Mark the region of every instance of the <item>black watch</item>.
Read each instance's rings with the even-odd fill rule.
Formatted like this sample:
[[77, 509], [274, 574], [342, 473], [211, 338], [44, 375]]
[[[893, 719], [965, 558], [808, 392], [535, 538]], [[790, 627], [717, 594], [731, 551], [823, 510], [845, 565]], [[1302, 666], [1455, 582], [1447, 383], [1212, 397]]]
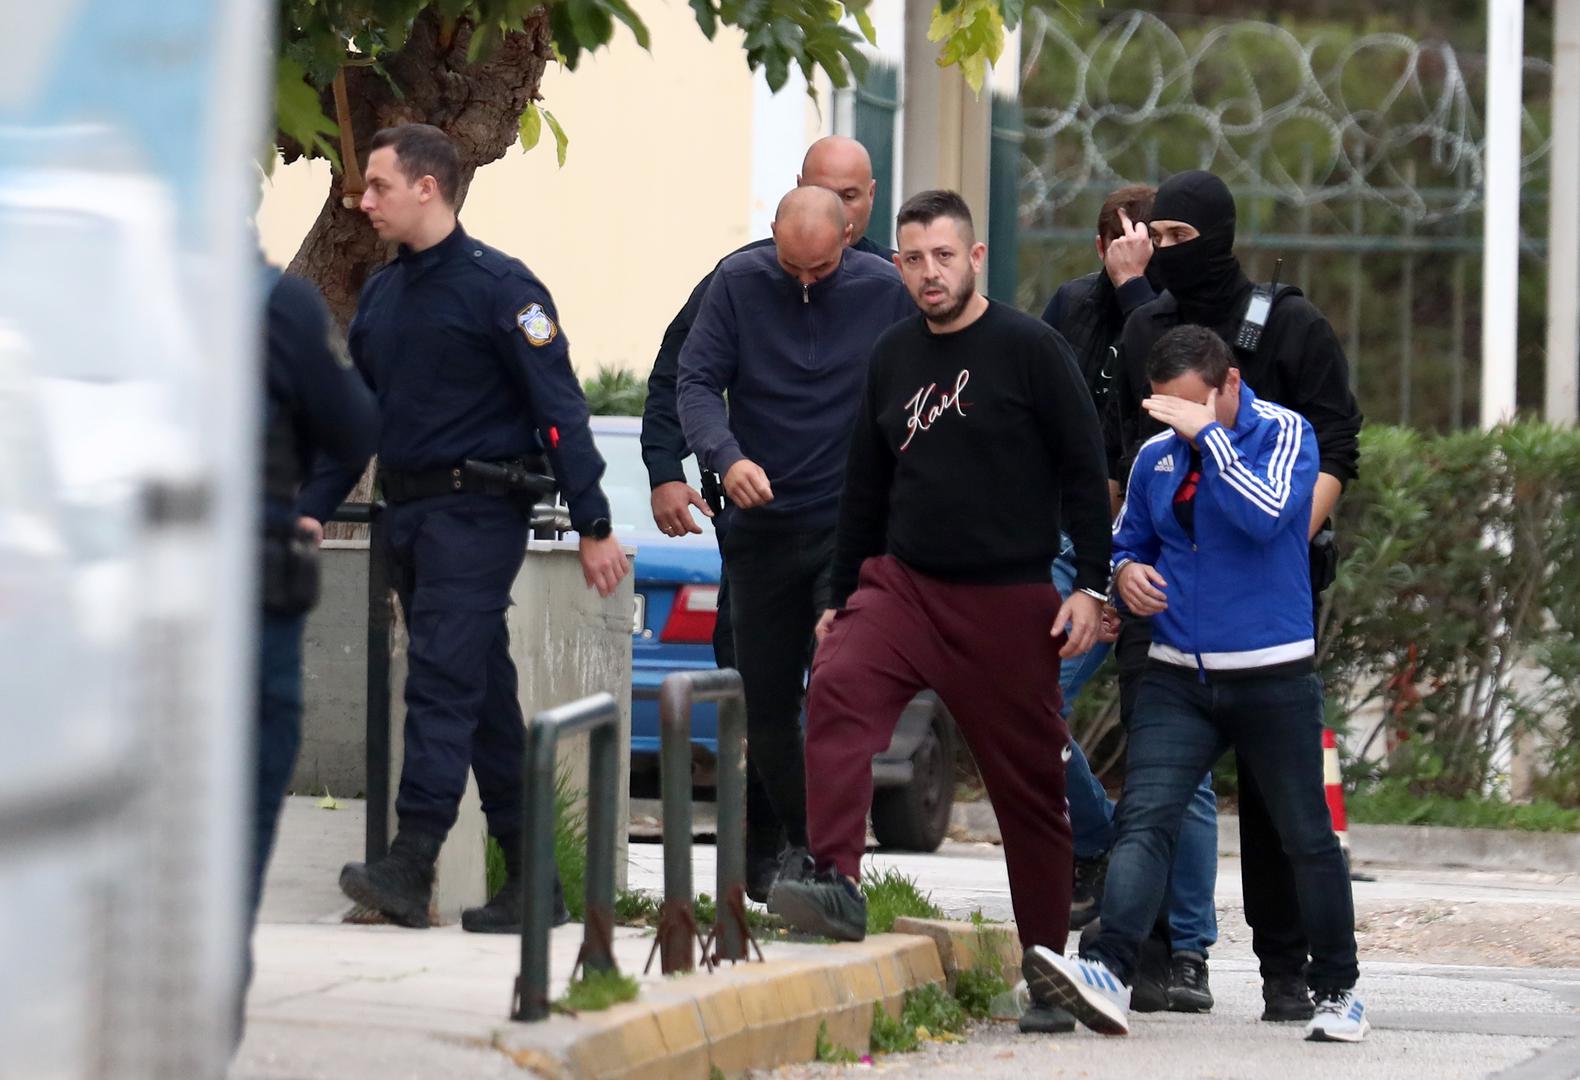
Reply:
[[579, 531], [584, 535], [596, 540], [603, 540], [608, 538], [612, 533], [611, 521], [606, 517], [600, 517], [592, 521], [587, 528]]

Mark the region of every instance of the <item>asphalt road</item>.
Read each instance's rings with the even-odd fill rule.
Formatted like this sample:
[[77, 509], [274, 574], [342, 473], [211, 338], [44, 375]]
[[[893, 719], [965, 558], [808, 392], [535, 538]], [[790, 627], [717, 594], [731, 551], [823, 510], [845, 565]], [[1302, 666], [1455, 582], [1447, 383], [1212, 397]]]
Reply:
[[[1580, 961], [1573, 958], [1580, 939], [1580, 876], [1459, 872], [1443, 869], [1367, 868], [1378, 880], [1354, 884], [1363, 972], [1360, 987], [1375, 1026], [1370, 1039], [1360, 1046], [1304, 1043], [1300, 1026], [1259, 1023], [1259, 983], [1240, 906], [1239, 863], [1226, 858], [1219, 872], [1220, 941], [1210, 960], [1216, 1007], [1208, 1016], [1136, 1015], [1129, 1038], [1108, 1040], [1084, 1031], [1053, 1037], [1022, 1036], [1007, 1024], [982, 1024], [961, 1044], [933, 1044], [915, 1054], [880, 1057], [870, 1066], [793, 1066], [771, 1074], [776, 1080], [869, 1072], [934, 1078], [1067, 1077], [1124, 1080], [1200, 1077], [1334, 1080], [1504, 1077], [1513, 1080], [1571, 1080], [1580, 1076]], [[875, 869], [896, 868], [913, 878], [948, 915], [963, 917], [978, 909], [991, 918], [1010, 918], [1009, 893], [1001, 852], [994, 846], [948, 842], [936, 855], [869, 855]], [[631, 844], [631, 887], [657, 890], [661, 885], [661, 848], [654, 844]], [[698, 889], [714, 877], [713, 850], [701, 845], [693, 852]]]

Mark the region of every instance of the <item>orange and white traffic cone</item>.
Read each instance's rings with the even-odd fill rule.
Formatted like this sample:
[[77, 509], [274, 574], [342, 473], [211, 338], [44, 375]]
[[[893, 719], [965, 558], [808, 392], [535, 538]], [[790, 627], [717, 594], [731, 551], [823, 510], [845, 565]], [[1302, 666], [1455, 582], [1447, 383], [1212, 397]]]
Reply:
[[1323, 736], [1325, 794], [1333, 830], [1339, 841], [1346, 867], [1350, 872], [1351, 881], [1373, 881], [1373, 877], [1353, 870], [1342, 784], [1342, 775], [1336, 733], [1330, 729], [1324, 729]]

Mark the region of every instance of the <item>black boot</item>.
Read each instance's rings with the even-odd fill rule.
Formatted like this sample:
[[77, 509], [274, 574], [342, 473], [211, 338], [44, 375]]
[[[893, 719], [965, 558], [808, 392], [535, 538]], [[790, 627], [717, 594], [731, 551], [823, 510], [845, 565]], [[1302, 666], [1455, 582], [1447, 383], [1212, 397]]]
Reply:
[[[464, 931], [480, 933], [518, 934], [522, 933], [523, 915], [524, 876], [520, 836], [497, 837], [504, 856], [507, 876], [503, 885], [485, 905], [463, 910], [460, 921]], [[572, 919], [565, 902], [562, 883], [556, 868], [553, 882], [554, 926], [566, 925]]]
[[357, 903], [380, 912], [396, 924], [422, 930], [430, 926], [430, 905], [436, 862], [443, 840], [442, 836], [405, 830], [398, 832], [385, 857], [372, 863], [347, 863], [338, 880], [343, 893]]

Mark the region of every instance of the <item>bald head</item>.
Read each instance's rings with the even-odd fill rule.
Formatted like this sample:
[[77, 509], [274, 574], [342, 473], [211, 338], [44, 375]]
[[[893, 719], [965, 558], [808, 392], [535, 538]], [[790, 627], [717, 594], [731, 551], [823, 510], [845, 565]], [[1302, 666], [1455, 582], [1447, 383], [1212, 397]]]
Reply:
[[779, 261], [784, 270], [805, 286], [812, 284], [833, 272], [839, 265], [850, 231], [840, 200], [832, 191], [819, 187], [798, 187], [784, 196], [777, 207], [772, 230]]
[[846, 219], [852, 228], [850, 243], [858, 240], [865, 234], [869, 224], [876, 189], [870, 156], [862, 144], [846, 136], [830, 136], [818, 140], [808, 149], [797, 182], [799, 186], [822, 187], [834, 192], [841, 202]]

